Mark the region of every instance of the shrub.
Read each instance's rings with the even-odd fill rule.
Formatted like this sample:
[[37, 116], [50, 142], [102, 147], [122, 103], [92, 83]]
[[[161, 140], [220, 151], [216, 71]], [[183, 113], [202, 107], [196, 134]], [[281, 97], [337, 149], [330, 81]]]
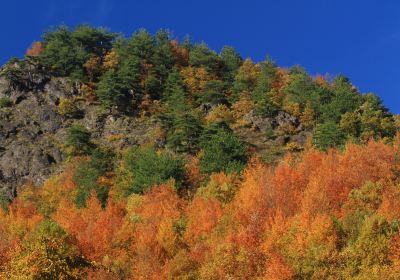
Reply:
[[5, 97], [1, 97], [3, 98], [0, 98], [0, 108], [3, 108], [12, 106], [12, 102], [9, 98]]
[[65, 98], [61, 97], [60, 100], [58, 107], [58, 111], [61, 115], [66, 116], [72, 116], [70, 117], [76, 116], [79, 112], [79, 110], [76, 105], [74, 99], [70, 98]]
[[201, 170], [206, 173], [219, 172], [223, 171], [228, 173], [233, 172], [240, 172], [243, 168], [247, 160], [246, 151], [244, 145], [236, 135], [232, 131], [227, 128], [223, 128], [215, 126], [210, 126], [203, 134], [201, 143], [204, 153], [201, 159]]
[[75, 200], [77, 207], [85, 207], [87, 199], [88, 199], [93, 191], [97, 194], [97, 197], [103, 207], [105, 206], [107, 201], [108, 195], [108, 186], [99, 182], [99, 178], [112, 169], [113, 165], [113, 154], [108, 151], [104, 151], [99, 149], [95, 149], [92, 154], [89, 160], [83, 160], [79, 163], [78, 167], [75, 172], [73, 179], [77, 186]]
[[149, 190], [152, 186], [166, 181], [170, 179], [174, 179], [178, 190], [181, 186], [181, 183], [183, 179], [183, 161], [168, 152], [158, 152], [152, 148], [132, 148], [127, 152], [122, 161], [121, 173], [122, 181], [120, 186], [123, 186], [126, 197], [127, 196], [133, 193], [137, 193], [141, 194]]
[[90, 140], [91, 135], [90, 132], [85, 129], [82, 125], [78, 124], [74, 124], [69, 128], [65, 147], [66, 145], [67, 152], [68, 154], [73, 155], [90, 154], [94, 147], [94, 145]]
[[345, 141], [345, 137], [343, 133], [340, 129], [338, 125], [332, 122], [328, 122], [317, 126], [317, 127], [314, 132], [313, 139], [313, 144], [318, 148], [325, 151], [330, 148], [338, 146], [343, 145]]

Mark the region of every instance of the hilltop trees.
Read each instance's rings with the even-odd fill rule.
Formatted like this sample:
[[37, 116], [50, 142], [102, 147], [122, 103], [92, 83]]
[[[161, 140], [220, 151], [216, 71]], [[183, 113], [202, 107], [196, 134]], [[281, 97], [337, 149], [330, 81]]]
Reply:
[[60, 76], [70, 76], [79, 79], [83, 77], [83, 65], [91, 55], [101, 56], [111, 49], [115, 35], [103, 29], [98, 29], [85, 25], [81, 25], [71, 32], [67, 27], [62, 26], [54, 30], [49, 31], [43, 36], [44, 50], [40, 53], [39, 58], [42, 63], [50, 68], [51, 71]]
[[[265, 119], [276, 117], [283, 110], [297, 119], [293, 122], [300, 122], [303, 130], [316, 133], [313, 143], [322, 150], [332, 146], [340, 146], [345, 141], [367, 141], [372, 138], [393, 138], [397, 128], [393, 115], [385, 108], [379, 98], [372, 94], [362, 95], [348, 78], [341, 75], [332, 78], [328, 75], [311, 77], [300, 65], [282, 69], [268, 57], [263, 61], [256, 63], [249, 58], [243, 59], [232, 46], [224, 46], [218, 54], [204, 43], [192, 43], [187, 36], [183, 42], [173, 38], [172, 32], [162, 29], [153, 35], [144, 29], [134, 32], [128, 39], [104, 29], [81, 25], [73, 29], [62, 26], [46, 33], [41, 42], [35, 42], [27, 56], [37, 60], [56, 76], [68, 76], [80, 82], [81, 93], [92, 102], [96, 100], [111, 113], [121, 112], [150, 117], [156, 112], [163, 125], [167, 139], [167, 147], [177, 152], [193, 154], [201, 150], [197, 139], [209, 116], [210, 109], [222, 105], [233, 112], [234, 117], [229, 124], [236, 128], [246, 127], [249, 113]], [[15, 84], [22, 79], [22, 67], [7, 67], [3, 74]], [[296, 132], [290, 127], [274, 127], [269, 134], [271, 139], [278, 135], [286, 137]], [[305, 142], [299, 143], [289, 143], [300, 151]], [[78, 116], [73, 114], [63, 114], [68, 117]]]

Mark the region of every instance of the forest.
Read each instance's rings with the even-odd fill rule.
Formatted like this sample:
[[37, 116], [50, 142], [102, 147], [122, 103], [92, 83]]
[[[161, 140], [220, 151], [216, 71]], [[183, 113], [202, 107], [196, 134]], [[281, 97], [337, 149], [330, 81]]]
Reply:
[[[180, 42], [167, 30], [160, 30], [154, 35], [141, 28], [130, 37], [101, 28], [80, 25], [73, 29], [63, 26], [51, 29], [29, 48], [24, 59], [11, 59], [0, 73], [17, 91], [27, 86], [21, 82], [26, 64], [35, 65], [53, 77], [62, 77], [79, 86], [79, 92], [58, 100], [58, 113], [69, 125], [62, 148], [67, 158], [62, 165], [62, 172], [55, 173], [40, 186], [29, 182], [17, 188], [16, 198], [0, 194], [0, 279], [216, 279], [255, 279], [288, 280], [319, 279], [390, 280], [400, 279], [400, 133], [400, 117], [388, 111], [378, 96], [372, 93], [361, 93], [345, 75], [310, 75], [300, 66], [280, 67], [270, 58], [257, 62], [242, 57], [233, 47], [227, 46], [216, 52], [203, 43], [193, 43], [188, 36]], [[152, 122], [151, 133], [164, 141], [148, 141], [119, 150], [98, 140], [95, 130], [88, 129], [80, 120], [90, 106], [105, 116], [126, 116], [147, 124]], [[0, 97], [0, 110], [12, 110], [13, 101], [5, 97]], [[105, 142], [117, 141], [122, 135], [115, 134]], [[254, 126], [255, 120], [266, 125]], [[251, 141], [263, 138], [262, 144]]]

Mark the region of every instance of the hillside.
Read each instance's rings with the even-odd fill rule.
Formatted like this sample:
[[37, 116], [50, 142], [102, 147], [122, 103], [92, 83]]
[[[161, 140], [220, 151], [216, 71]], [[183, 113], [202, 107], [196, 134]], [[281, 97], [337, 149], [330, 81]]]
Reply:
[[218, 53], [205, 45], [173, 39], [168, 31], [162, 30], [153, 35], [144, 30], [136, 31], [129, 39], [107, 30], [81, 25], [72, 30], [62, 26], [44, 34], [42, 40], [34, 43], [23, 59], [12, 59], [0, 69], [0, 274], [5, 279], [122, 279], [397, 279], [400, 275], [398, 198], [399, 117], [389, 112], [377, 95], [360, 92], [346, 76], [311, 75], [298, 65], [284, 69], [268, 58], [260, 62], [241, 57], [233, 47], [226, 46]]

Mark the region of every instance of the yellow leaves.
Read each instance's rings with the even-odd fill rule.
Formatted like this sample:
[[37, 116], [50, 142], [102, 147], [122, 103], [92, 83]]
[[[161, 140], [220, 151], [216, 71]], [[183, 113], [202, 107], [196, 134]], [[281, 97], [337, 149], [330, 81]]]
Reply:
[[58, 113], [64, 116], [73, 116], [78, 110], [78, 109], [75, 103], [75, 99], [73, 98], [68, 98], [60, 97], [60, 101], [58, 107]]
[[105, 55], [102, 67], [104, 70], [105, 71], [115, 69], [117, 68], [119, 61], [119, 56], [116, 50], [114, 49], [113, 49]]
[[28, 56], [35, 57], [40, 55], [44, 50], [43, 43], [38, 41], [37, 41], [32, 44], [31, 48], [26, 51], [26, 56]]
[[239, 69], [237, 74], [235, 78], [235, 80], [239, 81], [243, 81], [251, 86], [255, 86], [257, 82], [259, 75], [261, 71], [261, 68], [259, 64], [254, 64], [254, 63], [250, 58], [246, 58], [243, 63]]
[[96, 100], [96, 93], [95, 95], [96, 84], [92, 83], [82, 83], [80, 86], [80, 90], [81, 94], [85, 97], [85, 99], [89, 101], [93, 101]]
[[301, 116], [301, 108], [299, 103], [288, 103], [290, 104], [286, 104], [284, 107], [285, 110], [294, 116], [299, 117]]
[[212, 110], [206, 117], [205, 119], [207, 124], [209, 124], [215, 122], [224, 122], [228, 124], [231, 124], [234, 120], [233, 115], [229, 108], [226, 105], [220, 104], [213, 108]]
[[315, 114], [313, 109], [310, 103], [307, 103], [307, 104], [304, 110], [301, 114], [300, 119], [301, 123], [303, 124], [305, 128], [311, 128], [314, 126], [314, 122]]
[[244, 94], [241, 94], [239, 100], [232, 105], [231, 108], [233, 116], [236, 120], [240, 119], [241, 118], [250, 112], [254, 107], [255, 106], [253, 101], [251, 98], [250, 94], [246, 93], [242, 93]]
[[180, 72], [183, 78], [185, 84], [192, 93], [198, 93], [204, 90], [207, 83], [212, 79], [205, 68], [204, 67], [200, 67], [196, 68], [196, 67], [189, 66], [184, 68]]
[[222, 172], [220, 173], [214, 173], [210, 176], [210, 180], [206, 186], [202, 187], [198, 190], [198, 195], [208, 198], [213, 198], [218, 200], [224, 205], [230, 202], [234, 197], [236, 193], [240, 186], [239, 176], [234, 173], [226, 174]]

